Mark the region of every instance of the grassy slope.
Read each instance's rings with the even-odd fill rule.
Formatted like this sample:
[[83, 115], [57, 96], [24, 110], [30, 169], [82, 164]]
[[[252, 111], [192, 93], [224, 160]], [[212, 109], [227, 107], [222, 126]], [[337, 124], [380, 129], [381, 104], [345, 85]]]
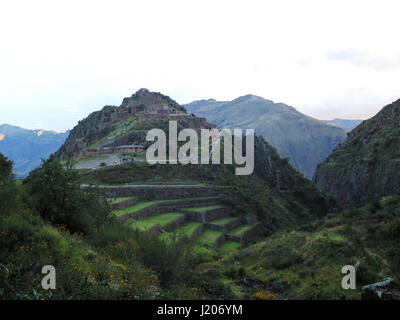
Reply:
[[130, 199], [134, 198], [132, 197], [117, 197], [115, 198], [107, 198], [107, 201], [111, 204], [116, 204], [124, 201]]
[[[247, 248], [232, 254], [223, 256], [220, 260], [206, 262], [199, 266], [199, 270], [213, 266], [222, 277], [227, 274], [234, 275], [227, 278], [226, 283], [232, 286], [238, 297], [276, 299], [360, 299], [360, 286], [380, 281], [387, 276], [393, 277], [398, 281], [400, 277], [400, 251], [398, 244], [400, 237], [400, 195], [395, 196], [383, 199], [377, 203], [368, 205], [360, 209], [354, 209], [331, 215], [297, 231], [281, 231]], [[357, 271], [357, 290], [342, 290], [341, 285], [342, 276], [341, 268], [346, 265], [354, 265], [358, 260], [359, 264]], [[242, 280], [244, 276], [253, 284], [249, 286], [242, 286]], [[241, 268], [244, 273], [241, 277], [237, 275]], [[207, 256], [203, 255], [204, 261], [207, 261]]]
[[346, 206], [355, 205], [362, 205], [370, 201], [376, 200], [383, 196], [393, 194], [400, 186], [400, 100], [385, 107], [375, 116], [363, 122], [348, 135], [347, 139], [332, 152], [324, 162], [319, 165], [315, 175], [314, 180], [319, 187], [338, 198], [339, 202]]
[[143, 220], [139, 220], [130, 222], [129, 224], [131, 228], [137, 228], [140, 230], [145, 231], [150, 229], [156, 225], [158, 224], [162, 227], [171, 222], [185, 215], [182, 213], [172, 212], [174, 213], [167, 213], [155, 215]]
[[240, 236], [245, 232], [249, 230], [255, 226], [251, 224], [244, 224], [230, 231], [228, 234], [234, 236]]
[[[235, 176], [234, 166], [224, 165], [201, 166], [195, 165], [156, 165], [139, 167], [133, 163], [129, 163], [117, 166], [95, 170], [81, 176], [82, 183], [90, 183], [104, 185], [124, 186], [124, 183], [133, 184], [163, 184], [180, 183], [202, 185], [206, 184], [227, 187], [221, 189], [222, 203], [234, 209], [233, 214], [239, 216], [250, 214], [257, 215], [260, 221], [272, 229], [278, 229], [279, 226], [297, 224], [299, 220], [303, 221], [326, 213], [329, 208], [329, 201], [312, 183], [297, 172], [285, 161], [280, 159], [276, 151], [262, 141], [257, 141], [256, 148], [255, 172], [250, 176]], [[286, 192], [280, 192], [279, 188], [286, 188]], [[121, 214], [127, 213], [131, 210], [125, 210]]]
[[[40, 217], [28, 212], [24, 213], [14, 212], [13, 215], [0, 217], [0, 245], [2, 249], [0, 255], [0, 298], [39, 299], [129, 299], [136, 295], [143, 298], [149, 298], [153, 297], [151, 285], [158, 286], [157, 280], [152, 272], [143, 272], [144, 268], [140, 262], [119, 257], [121, 253], [131, 255], [135, 250], [135, 243], [128, 238], [119, 225], [116, 229], [109, 225], [108, 236], [115, 231], [119, 234], [118, 241], [108, 240], [108, 245], [114, 251], [91, 245], [84, 237], [77, 234], [72, 234], [63, 226], [55, 227], [44, 222]], [[41, 286], [42, 275], [41, 267], [49, 263], [56, 267], [57, 277], [57, 290], [43, 290]]]
[[191, 104], [186, 105], [189, 111], [199, 116], [206, 117], [211, 123], [215, 123], [221, 128], [254, 128], [256, 133], [263, 136], [271, 145], [278, 149], [279, 153], [282, 157], [289, 157], [291, 163], [298, 170], [311, 179], [318, 163], [324, 160], [334, 147], [338, 143], [345, 138], [345, 131], [340, 128], [329, 125], [323, 122], [304, 115], [293, 108], [284, 104], [277, 103], [252, 95], [247, 95], [223, 104], [219, 104], [214, 101], [205, 101], [201, 103], [195, 103], [192, 108]]
[[196, 240], [195, 243], [201, 245], [208, 247], [211, 247], [218, 237], [222, 235], [223, 234], [222, 232], [209, 229], [205, 229], [201, 234]]
[[185, 208], [186, 211], [197, 212], [202, 212], [217, 209], [223, 208], [223, 206], [221, 205], [211, 205], [213, 206], [208, 206], [192, 208]]
[[214, 225], [222, 226], [228, 223], [238, 219], [237, 217], [225, 217], [227, 218], [223, 218], [210, 221], [211, 224], [216, 224]]

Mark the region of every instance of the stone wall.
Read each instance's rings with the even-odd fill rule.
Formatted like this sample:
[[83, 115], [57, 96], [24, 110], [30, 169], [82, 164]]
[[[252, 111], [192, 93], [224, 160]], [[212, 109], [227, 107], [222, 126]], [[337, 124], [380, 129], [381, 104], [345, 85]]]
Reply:
[[203, 231], [205, 226], [203, 225], [205, 224], [201, 224], [192, 234], [191, 238], [190, 236], [190, 241], [192, 241], [196, 239], [202, 232]]
[[99, 191], [103, 193], [108, 197], [127, 197], [134, 196], [138, 197], [142, 199], [157, 199], [180, 198], [202, 197], [211, 196], [217, 196], [217, 189], [210, 187], [132, 187], [126, 186], [128, 187], [109, 188], [105, 187], [103, 188], [99, 188]]
[[160, 203], [156, 203], [150, 206], [140, 210], [133, 213], [128, 213], [122, 216], [118, 217], [119, 221], [123, 222], [129, 219], [141, 220], [149, 217], [154, 214], [165, 213], [173, 211], [181, 211], [178, 209], [188, 207], [195, 205], [202, 204], [214, 204], [218, 202], [217, 198], [216, 200], [203, 199], [199, 199], [197, 200], [175, 201]]
[[248, 230], [244, 233], [241, 236], [241, 242], [242, 246], [246, 246], [249, 243], [254, 240], [262, 234], [263, 228], [261, 223], [257, 223], [252, 229]]
[[201, 212], [197, 211], [198, 212], [188, 211], [184, 209], [180, 209], [180, 211], [185, 212], [188, 217], [188, 220], [193, 221], [197, 221], [202, 223], [206, 223], [208, 221], [227, 217], [230, 213], [231, 209], [229, 208], [216, 208], [218, 209], [214, 209]]
[[168, 232], [171, 232], [181, 225], [186, 222], [186, 217], [185, 215], [169, 223], [165, 226], [162, 228]]
[[214, 243], [213, 246], [214, 249], [218, 248], [225, 240], [226, 238], [225, 239], [225, 234], [223, 234], [217, 238]]
[[240, 242], [242, 246], [245, 246], [255, 239], [260, 236], [263, 230], [262, 224], [258, 223], [252, 228], [246, 231], [240, 236], [235, 236], [227, 234], [226, 235], [226, 239], [229, 240], [233, 241]]
[[116, 203], [111, 205], [112, 209], [115, 210], [125, 208], [133, 205], [137, 203], [140, 200], [136, 197], [134, 197], [118, 203]]
[[234, 220], [229, 222], [224, 225], [218, 225], [210, 223], [206, 223], [206, 226], [210, 228], [211, 229], [224, 232], [225, 233], [229, 232], [230, 230], [234, 229], [242, 224], [243, 224], [243, 220], [240, 218], [238, 218]]

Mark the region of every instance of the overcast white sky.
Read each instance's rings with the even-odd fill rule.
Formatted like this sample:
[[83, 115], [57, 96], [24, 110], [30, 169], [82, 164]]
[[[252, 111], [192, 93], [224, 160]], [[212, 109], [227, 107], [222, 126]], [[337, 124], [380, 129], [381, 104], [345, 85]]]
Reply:
[[230, 100], [242, 95], [252, 93], [274, 101], [287, 103], [302, 112], [320, 119], [343, 118], [368, 118], [380, 110], [384, 105], [400, 98], [400, 58], [399, 23], [400, 1], [337, 1], [261, 1], [209, 0], [84, 1], [30, 1], [0, 1], [0, 122], [31, 128], [65, 130], [74, 126], [78, 120], [107, 104], [119, 105], [123, 99], [143, 87], [169, 95], [180, 103], [212, 97], [218, 100]]

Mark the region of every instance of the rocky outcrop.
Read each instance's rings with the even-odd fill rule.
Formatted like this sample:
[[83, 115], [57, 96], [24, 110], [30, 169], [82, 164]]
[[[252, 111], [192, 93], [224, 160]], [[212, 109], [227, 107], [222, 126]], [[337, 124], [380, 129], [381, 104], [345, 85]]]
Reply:
[[332, 152], [324, 162], [319, 165], [313, 179], [319, 187], [337, 198], [340, 204], [344, 206], [361, 205], [367, 202], [377, 200], [384, 196], [390, 195], [396, 192], [400, 187], [400, 99], [382, 109], [376, 116], [363, 122], [348, 135], [347, 139]]
[[383, 281], [368, 285], [362, 287], [362, 300], [400, 300], [400, 288], [393, 285], [394, 279], [392, 278], [387, 278], [383, 280]]

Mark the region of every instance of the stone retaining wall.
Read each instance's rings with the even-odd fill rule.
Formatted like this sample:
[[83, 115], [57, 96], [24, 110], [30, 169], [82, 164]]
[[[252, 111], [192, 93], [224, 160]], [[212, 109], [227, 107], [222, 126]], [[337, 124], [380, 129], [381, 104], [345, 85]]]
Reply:
[[257, 221], [258, 219], [256, 215], [252, 215], [252, 216], [243, 217], [244, 223], [252, 223]]
[[186, 211], [188, 210], [181, 209], [178, 211], [184, 212], [188, 216], [188, 220], [193, 221], [197, 221], [202, 223], [206, 223], [208, 221], [223, 218], [228, 217], [231, 211], [231, 209], [226, 207], [227, 208], [219, 208], [200, 212]]
[[176, 211], [182, 211], [178, 209], [180, 208], [190, 207], [194, 205], [205, 204], [210, 204], [210, 205], [218, 203], [218, 199], [213, 200], [205, 199], [199, 199], [197, 200], [191, 200], [168, 202], [160, 203], [156, 203], [150, 206], [132, 213], [129, 213], [119, 217], [118, 218], [119, 221], [123, 222], [129, 219], [141, 220], [149, 217], [154, 214], [164, 213]]
[[241, 237], [239, 236], [235, 236], [227, 234], [226, 235], [226, 239], [229, 240], [239, 242], [241, 242]]
[[124, 201], [117, 203], [111, 205], [112, 209], [115, 210], [125, 208], [133, 205], [137, 203], [140, 200], [136, 197], [130, 199], [128, 199]]
[[214, 249], [218, 248], [225, 240], [226, 238], [225, 239], [225, 234], [223, 234], [217, 238], [214, 243], [213, 246]]
[[209, 187], [122, 187], [110, 188], [104, 187], [106, 188], [98, 188], [99, 192], [103, 193], [108, 197], [126, 197], [135, 196], [141, 199], [157, 199], [180, 198], [205, 197], [208, 196], [216, 196], [217, 192], [215, 188]]
[[190, 238], [190, 241], [192, 241], [196, 239], [202, 232], [203, 231], [205, 226], [203, 225], [205, 224], [201, 224], [192, 234]]
[[240, 236], [235, 236], [227, 234], [226, 235], [227, 240], [236, 241], [236, 242], [240, 242], [242, 246], [245, 246], [250, 242], [254, 240], [259, 236], [260, 236], [263, 230], [262, 224], [258, 223], [252, 228], [246, 231]]
[[242, 224], [243, 224], [243, 222], [241, 218], [238, 218], [234, 220], [229, 222], [224, 225], [218, 225], [210, 223], [206, 223], [206, 226], [210, 228], [211, 229], [224, 232], [225, 233], [229, 232], [230, 230], [234, 229]]
[[224, 218], [229, 216], [231, 212], [231, 209], [227, 207], [223, 208], [220, 208], [211, 210], [204, 212], [204, 214], [205, 222], [214, 220]]
[[181, 225], [186, 222], [186, 217], [185, 215], [181, 217], [180, 217], [169, 223], [165, 226], [162, 228], [168, 232], [172, 232], [175, 229]]
[[246, 246], [249, 243], [254, 240], [259, 236], [260, 236], [263, 230], [262, 224], [261, 223], [257, 223], [252, 229], [248, 230], [243, 234], [241, 236], [241, 242], [242, 246]]

